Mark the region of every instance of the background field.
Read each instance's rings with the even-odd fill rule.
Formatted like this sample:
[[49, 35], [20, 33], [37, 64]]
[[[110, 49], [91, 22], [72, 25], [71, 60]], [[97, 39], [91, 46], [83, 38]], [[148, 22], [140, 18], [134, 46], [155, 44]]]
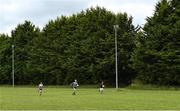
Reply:
[[143, 109], [161, 109], [166, 110], [164, 109], [180, 110], [180, 91], [172, 90], [138, 90], [125, 88], [118, 91], [114, 89], [110, 88], [105, 88], [105, 93], [101, 95], [101, 94], [98, 93], [98, 89], [94, 88], [79, 88], [76, 96], [71, 95], [72, 91], [71, 88], [45, 88], [44, 92], [42, 96], [38, 96], [37, 89], [34, 87], [27, 87], [29, 88], [21, 87], [17, 87], [13, 88], [9, 87], [2, 87], [1, 85], [0, 90], [0, 109], [2, 110], [6, 109], [27, 110], [38, 110], [36, 109], [47, 110], [51, 109], [55, 110], [60, 109], [65, 109], [88, 110], [86, 109], [101, 110], [105, 109], [107, 110], [114, 109], [112, 110], [121, 109], [138, 109], [136, 110]]

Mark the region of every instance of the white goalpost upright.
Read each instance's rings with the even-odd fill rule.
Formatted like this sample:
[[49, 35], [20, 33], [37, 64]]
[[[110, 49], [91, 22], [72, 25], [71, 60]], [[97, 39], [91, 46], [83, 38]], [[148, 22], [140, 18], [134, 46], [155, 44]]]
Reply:
[[116, 71], [116, 90], [118, 90], [118, 66], [117, 57], [118, 59], [117, 52], [117, 30], [119, 27], [119, 25], [114, 25], [115, 35], [115, 57], [116, 63], [115, 61]]
[[14, 43], [12, 46], [12, 85], [14, 88]]

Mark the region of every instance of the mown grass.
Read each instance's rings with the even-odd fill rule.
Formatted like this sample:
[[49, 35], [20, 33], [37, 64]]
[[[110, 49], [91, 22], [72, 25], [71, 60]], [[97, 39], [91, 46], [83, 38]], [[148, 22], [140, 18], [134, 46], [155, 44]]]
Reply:
[[121, 89], [118, 91], [112, 88], [106, 88], [104, 94], [99, 93], [97, 88], [79, 88], [76, 95], [75, 96], [71, 95], [72, 91], [72, 89], [71, 88], [59, 87], [52, 87], [45, 88], [42, 96], [39, 96], [37, 92], [37, 88], [35, 87], [16, 87], [14, 88], [10, 87], [6, 87], [2, 86], [4, 87], [0, 87], [0, 109], [3, 110], [9, 109], [10, 110], [117, 110], [121, 109], [126, 110], [180, 110], [180, 91], [176, 90], [141, 90], [137, 89], [125, 88]]
[[144, 85], [146, 84], [132, 84], [129, 86], [125, 88], [129, 89], [142, 90], [179, 90], [180, 92], [180, 87], [176, 86], [162, 86], [149, 84]]

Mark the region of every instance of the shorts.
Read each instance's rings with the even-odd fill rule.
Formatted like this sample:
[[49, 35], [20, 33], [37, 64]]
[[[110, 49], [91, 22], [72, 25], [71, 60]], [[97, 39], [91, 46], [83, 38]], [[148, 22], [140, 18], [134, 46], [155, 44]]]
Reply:
[[98, 90], [102, 91], [105, 89], [101, 88]]
[[39, 92], [42, 92], [42, 89], [39, 89]]

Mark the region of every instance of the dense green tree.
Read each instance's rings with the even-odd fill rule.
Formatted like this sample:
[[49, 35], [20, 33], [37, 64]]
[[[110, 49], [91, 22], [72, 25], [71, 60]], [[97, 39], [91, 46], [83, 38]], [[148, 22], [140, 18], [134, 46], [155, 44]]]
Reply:
[[0, 34], [0, 84], [5, 84], [3, 83], [10, 84], [11, 84], [12, 77], [11, 74], [12, 76], [11, 69], [11, 57], [12, 53], [11, 48], [11, 39], [8, 35]]
[[[46, 84], [58, 84], [56, 85], [68, 84], [77, 78], [80, 84], [96, 84], [103, 80], [105, 84], [114, 85], [115, 83], [115, 60], [114, 31], [113, 24], [118, 24], [119, 25], [117, 37], [118, 43], [118, 60], [119, 82], [120, 85], [125, 85], [130, 84], [134, 76], [134, 72], [130, 66], [130, 58], [135, 46], [135, 36], [136, 32], [134, 27], [132, 24], [132, 17], [130, 17], [125, 13], [121, 13], [115, 14], [109, 11], [104, 8], [97, 7], [95, 8], [90, 8], [86, 10], [68, 17], [62, 16], [48, 22], [41, 32], [30, 22], [26, 20], [23, 24], [19, 24], [12, 32], [12, 37], [11, 41], [15, 46], [15, 84], [36, 84], [41, 81]], [[10, 72], [10, 69], [6, 70]]]
[[12, 32], [12, 44], [14, 44], [15, 48], [15, 78], [16, 84], [27, 84], [31, 83], [31, 79], [34, 77], [29, 74], [29, 70], [32, 70], [29, 67], [29, 61], [33, 61], [32, 60], [29, 55], [32, 43], [33, 38], [37, 37], [39, 33], [39, 29], [34, 26], [31, 22], [27, 21], [26, 20], [23, 24], [19, 24]]
[[[132, 24], [132, 18], [128, 17], [126, 13], [122, 14], [120, 13], [116, 15], [109, 11], [103, 8], [98, 7], [94, 8], [91, 8], [74, 15], [67, 17], [59, 17], [55, 20], [50, 21], [44, 28], [42, 32], [42, 37], [38, 38], [35, 49], [37, 54], [34, 58], [39, 64], [37, 69], [44, 75], [45, 79], [48, 84], [69, 84], [74, 78], [78, 79], [80, 83], [85, 84], [93, 84], [103, 80], [107, 82], [107, 84], [115, 84], [115, 75], [114, 42], [114, 32], [113, 25], [117, 23], [120, 27], [118, 30], [118, 40], [119, 72], [120, 72], [119, 79], [120, 79], [119, 83], [124, 84], [130, 84], [133, 76], [133, 70], [129, 66], [129, 61], [134, 45], [134, 36], [136, 32], [134, 31], [134, 27]], [[42, 60], [37, 60], [39, 55]], [[52, 78], [49, 80], [47, 79]]]
[[156, 8], [153, 16], [148, 18], [147, 17], [147, 22], [143, 28], [144, 32], [138, 35], [137, 40], [137, 47], [134, 53], [133, 60], [135, 70], [136, 68], [138, 73], [138, 78], [144, 82], [144, 83], [148, 83], [162, 85], [179, 85], [180, 83], [180, 52], [179, 48], [180, 44], [180, 2], [177, 0], [161, 0], [156, 6]]

